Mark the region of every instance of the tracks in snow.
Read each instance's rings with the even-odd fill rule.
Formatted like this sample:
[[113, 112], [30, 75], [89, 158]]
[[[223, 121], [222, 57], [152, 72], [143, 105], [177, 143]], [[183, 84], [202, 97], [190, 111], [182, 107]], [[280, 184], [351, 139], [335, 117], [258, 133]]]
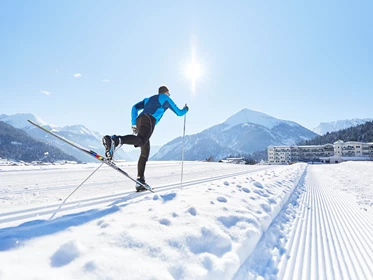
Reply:
[[306, 191], [303, 198], [299, 217], [294, 230], [295, 238], [288, 250], [289, 260], [280, 267], [279, 278], [290, 279], [373, 279], [373, 231], [372, 214], [362, 211], [351, 195], [334, 188], [330, 185], [319, 182], [311, 170], [305, 183]]
[[365, 211], [361, 209], [354, 196], [337, 188], [334, 183], [324, 182], [325, 178], [308, 166], [304, 180], [300, 181], [286, 205], [272, 223], [250, 256], [245, 262], [237, 273], [235, 279], [247, 278], [254, 279], [261, 275], [264, 279], [304, 279], [308, 280], [341, 279], [373, 279], [373, 211]]
[[[151, 194], [148, 192], [137, 193], [133, 191], [124, 192], [115, 194], [96, 197], [69, 202], [64, 203], [62, 207], [57, 213], [72, 211], [76, 212], [87, 208], [93, 206], [106, 205], [114, 202], [119, 199], [123, 202], [123, 200], [129, 200]], [[51, 205], [43, 206], [18, 210], [4, 213], [0, 213], [0, 225], [6, 223], [15, 222], [48, 215], [52, 215], [58, 208], [62, 204], [53, 204]], [[195, 186], [204, 183], [246, 174], [268, 169], [268, 167], [265, 167], [257, 169], [251, 171], [249, 170], [226, 174], [212, 177], [193, 180], [184, 182], [182, 187], [191, 186]], [[155, 189], [156, 193], [181, 188], [180, 183], [167, 184], [169, 185], [157, 186]]]

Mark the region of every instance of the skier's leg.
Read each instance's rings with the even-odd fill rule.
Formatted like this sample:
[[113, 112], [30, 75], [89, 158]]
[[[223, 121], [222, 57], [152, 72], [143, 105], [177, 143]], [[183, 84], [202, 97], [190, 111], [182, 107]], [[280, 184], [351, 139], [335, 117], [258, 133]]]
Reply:
[[145, 180], [144, 175], [146, 163], [148, 161], [150, 150], [150, 138], [153, 132], [155, 123], [155, 119], [147, 115], [144, 115], [140, 117], [142, 117], [137, 124], [138, 130], [138, 135], [141, 139], [140, 145], [139, 146], [141, 147], [141, 151], [140, 156], [138, 162], [138, 179], [140, 179]]
[[119, 137], [122, 144], [128, 144], [133, 145], [136, 147], [141, 147], [147, 143], [151, 136], [153, 132], [155, 123], [155, 119], [145, 114], [143, 115], [142, 115], [137, 118], [136, 125], [138, 129], [138, 134], [134, 135], [118, 136], [118, 140], [115, 140], [119, 142]]
[[103, 137], [102, 141], [105, 148], [105, 153], [108, 159], [112, 159], [115, 147], [122, 144], [126, 144], [133, 145], [136, 147], [141, 147], [147, 143], [151, 136], [153, 132], [155, 124], [155, 118], [146, 114], [142, 114], [144, 115], [139, 116], [136, 121], [136, 125], [138, 129], [138, 135], [131, 135], [133, 134], [122, 136], [116, 136], [118, 135], [109, 136], [107, 135]]
[[138, 175], [137, 179], [144, 180], [145, 183], [145, 178], [144, 174], [146, 165], [147, 160], [148, 161], [150, 150], [150, 142], [148, 139], [147, 143], [144, 144], [146, 145], [141, 146], [141, 151], [140, 156], [138, 162]]
[[[141, 147], [141, 151], [140, 156], [138, 162], [138, 173], [137, 180], [144, 184], [146, 184], [145, 179], [145, 174], [144, 176], [146, 164], [148, 160], [150, 151], [150, 140], [149, 140], [153, 132], [155, 124], [155, 119], [147, 115], [144, 115], [137, 123], [138, 131], [138, 135], [141, 139], [139, 146]], [[136, 186], [136, 191], [140, 191], [144, 190], [144, 187], [138, 184]]]

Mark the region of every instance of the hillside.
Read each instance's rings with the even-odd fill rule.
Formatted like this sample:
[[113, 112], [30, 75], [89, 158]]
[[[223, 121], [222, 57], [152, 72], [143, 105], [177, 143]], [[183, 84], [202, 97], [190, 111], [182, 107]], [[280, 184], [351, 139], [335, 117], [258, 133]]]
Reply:
[[329, 132], [329, 133], [338, 131], [352, 127], [354, 127], [365, 123], [373, 120], [372, 118], [359, 119], [355, 118], [356, 119], [336, 120], [338, 121], [328, 122], [323, 122], [313, 129], [311, 130], [314, 132], [318, 134], [319, 135], [324, 135]]
[[[317, 136], [315, 133], [292, 121], [281, 120], [260, 112], [247, 109], [243, 109], [229, 118], [223, 123], [213, 126], [199, 133], [185, 137], [185, 160], [201, 160], [212, 159], [217, 161], [228, 156], [239, 155], [246, 155], [264, 150], [270, 145], [294, 145], [298, 142], [307, 139], [311, 139]], [[182, 155], [183, 137], [178, 137], [165, 145], [150, 159], [155, 160], [180, 160]]]
[[59, 160], [77, 161], [76, 158], [65, 153], [59, 149], [44, 143], [38, 141], [33, 138], [21, 129], [14, 128], [14, 127], [4, 122], [0, 121], [0, 158], [4, 158], [17, 161], [21, 160], [27, 162], [36, 161], [53, 162]]
[[369, 142], [373, 142], [373, 121], [367, 122], [363, 124], [353, 127], [334, 132], [328, 133], [322, 136], [318, 136], [315, 138], [298, 143], [298, 145], [320, 145], [329, 143], [333, 143], [339, 140], [348, 141]]

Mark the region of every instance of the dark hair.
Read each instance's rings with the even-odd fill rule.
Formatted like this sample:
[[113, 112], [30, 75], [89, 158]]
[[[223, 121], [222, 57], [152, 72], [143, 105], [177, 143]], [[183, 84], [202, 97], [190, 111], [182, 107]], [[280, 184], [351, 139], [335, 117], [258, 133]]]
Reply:
[[159, 87], [158, 93], [161, 94], [163, 94], [169, 91], [167, 87], [166, 86], [163, 86]]

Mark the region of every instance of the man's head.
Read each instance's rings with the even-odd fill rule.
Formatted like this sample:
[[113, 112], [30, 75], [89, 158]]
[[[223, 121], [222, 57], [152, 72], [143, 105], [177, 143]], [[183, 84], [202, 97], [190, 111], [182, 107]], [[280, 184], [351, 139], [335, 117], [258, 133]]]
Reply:
[[160, 87], [159, 88], [158, 93], [161, 94], [165, 94], [169, 96], [170, 95], [169, 92], [168, 88], [164, 85]]

